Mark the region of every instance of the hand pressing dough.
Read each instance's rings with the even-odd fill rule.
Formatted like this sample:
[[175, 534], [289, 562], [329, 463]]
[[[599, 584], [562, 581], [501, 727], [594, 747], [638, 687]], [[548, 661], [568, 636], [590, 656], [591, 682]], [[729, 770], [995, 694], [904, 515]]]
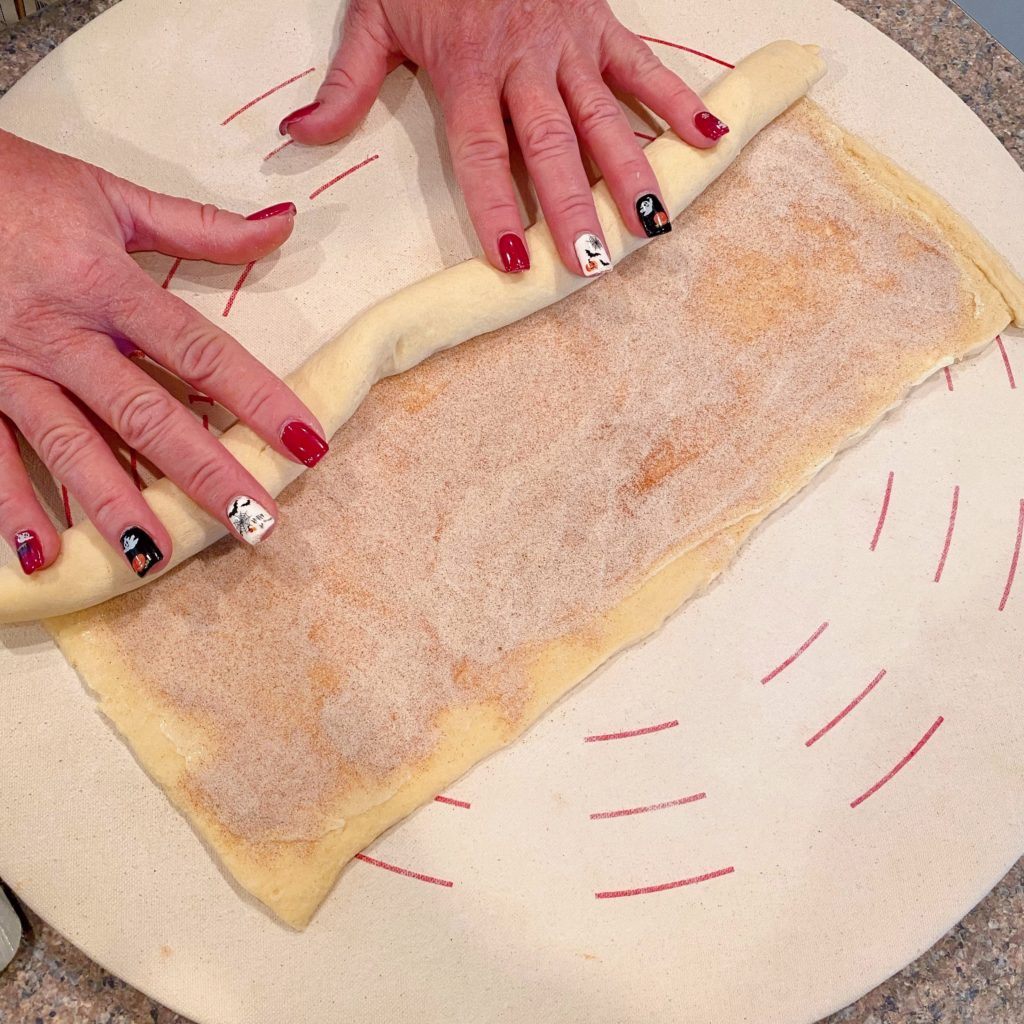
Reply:
[[[304, 926], [352, 855], [483, 757], [518, 737], [547, 708], [612, 654], [648, 634], [720, 572], [752, 529], [932, 371], [985, 345], [1024, 307], [1024, 285], [952, 211], [870, 149], [837, 129], [810, 101], [801, 101], [754, 140], [729, 173], [697, 200], [669, 234], [577, 294], [378, 383], [335, 438], [332, 455], [288, 492], [275, 542], [251, 552], [225, 541], [148, 590], [48, 623], [53, 634], [138, 757], [243, 886], [292, 926]], [[463, 336], [483, 316], [457, 284], [513, 289], [474, 262], [412, 288], [383, 315], [391, 355], [383, 362], [370, 343], [325, 352], [303, 387], [328, 407], [322, 381], [361, 381], [347, 396]], [[712, 104], [748, 134], [737, 95], [754, 102], [783, 80], [796, 93], [815, 75], [816, 57], [790, 44], [777, 44], [743, 64], [731, 105]], [[577, 282], [559, 280], [548, 248], [549, 298], [574, 290]], [[674, 212], [689, 186], [660, 172]], [[621, 257], [624, 235], [612, 229], [613, 251]]]

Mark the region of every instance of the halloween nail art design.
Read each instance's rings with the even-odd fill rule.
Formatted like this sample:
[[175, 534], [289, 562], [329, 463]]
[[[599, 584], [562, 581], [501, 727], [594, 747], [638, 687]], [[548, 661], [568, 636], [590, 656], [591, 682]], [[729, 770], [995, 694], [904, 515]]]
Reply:
[[639, 220], [647, 236], [652, 237], [668, 233], [672, 230], [672, 226], [661, 202], [657, 196], [651, 193], [645, 193], [636, 202], [636, 208]]
[[245, 496], [238, 496], [230, 503], [227, 510], [227, 516], [231, 524], [242, 539], [252, 546], [258, 544], [275, 524], [275, 519], [262, 505], [253, 499]]
[[145, 576], [153, 566], [163, 560], [163, 556], [159, 548], [147, 532], [140, 527], [132, 527], [124, 531], [121, 536], [121, 541], [124, 554], [134, 572], [141, 578]]
[[584, 276], [595, 276], [611, 269], [612, 264], [604, 245], [599, 237], [591, 233], [586, 233], [579, 236], [575, 242], [575, 250]]
[[40, 542], [34, 531], [28, 530], [18, 531], [15, 537], [16, 552], [23, 571], [26, 575], [30, 575], [43, 566], [44, 558]]
[[695, 127], [705, 137], [715, 142], [731, 131], [728, 126], [709, 111], [703, 111], [696, 114], [694, 118]]

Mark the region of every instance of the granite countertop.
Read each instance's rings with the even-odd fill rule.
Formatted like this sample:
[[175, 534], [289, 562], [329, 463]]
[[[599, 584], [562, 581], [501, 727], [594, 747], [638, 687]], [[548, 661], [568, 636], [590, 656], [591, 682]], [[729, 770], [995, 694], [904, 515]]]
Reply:
[[[848, 1008], [833, 1015], [821, 1024], [993, 1024], [1024, 1020], [1024, 858], [977, 908], [916, 962]], [[840, 0], [847, 7], [889, 35], [931, 69], [980, 116], [1020, 165], [1024, 166], [1024, 66], [949, 0]], [[26, 937], [14, 962], [0, 977], [0, 1024], [189, 1024], [185, 1019], [162, 1007], [97, 966], [29, 911], [25, 911]], [[0, 95], [58, 43], [118, 0], [43, 0], [43, 10], [26, 20], [0, 32]]]

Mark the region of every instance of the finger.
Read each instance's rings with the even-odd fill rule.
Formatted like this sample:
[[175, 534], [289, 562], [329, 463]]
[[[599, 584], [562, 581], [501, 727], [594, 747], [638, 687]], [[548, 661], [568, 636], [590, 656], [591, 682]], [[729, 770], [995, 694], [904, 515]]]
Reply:
[[617, 22], [605, 39], [603, 70], [606, 78], [618, 89], [631, 93], [655, 113], [664, 119], [681, 139], [698, 148], [710, 148], [729, 131], [729, 127], [708, 111], [701, 98], [659, 60], [647, 44]]
[[12, 426], [5, 417], [0, 416], [0, 533], [17, 554], [23, 573], [29, 575], [52, 564], [60, 549], [59, 535], [37, 498], [21, 456]]
[[546, 79], [545, 72], [523, 68], [510, 76], [506, 85], [505, 98], [526, 165], [557, 248], [565, 266], [573, 272], [585, 276], [593, 276], [611, 269], [612, 265], [596, 213], [589, 183], [582, 162], [574, 129], [553, 77]]
[[172, 549], [170, 536], [118, 463], [114, 455], [82, 412], [55, 383], [25, 375], [5, 398], [6, 411], [55, 478], [61, 481], [75, 497], [100, 534], [117, 551], [123, 554], [132, 570], [141, 578], [162, 568], [170, 557]]
[[254, 544], [267, 538], [275, 523], [278, 508], [270, 494], [192, 414], [137, 366], [120, 355], [98, 335], [91, 344], [82, 342], [69, 349], [60, 367], [58, 381], [79, 398], [132, 448], [154, 465], [195, 502], [242, 540]]
[[277, 249], [290, 235], [294, 226], [296, 207], [292, 202], [275, 203], [246, 217], [211, 205], [154, 192], [104, 172], [100, 172], [100, 181], [123, 226], [124, 244], [128, 251], [158, 251], [172, 256], [228, 264], [239, 264], [254, 261]]
[[454, 85], [441, 91], [445, 122], [454, 169], [471, 219], [487, 259], [496, 268], [511, 273], [529, 270], [530, 263], [509, 163], [508, 142], [497, 93], [484, 89], [465, 91]]
[[151, 357], [202, 393], [227, 408], [282, 454], [311, 468], [330, 450], [322, 428], [314, 415], [284, 383], [231, 337], [178, 297], [158, 288], [131, 264], [108, 304], [108, 322], [102, 326], [112, 334], [128, 338]]
[[574, 61], [560, 68], [560, 84], [566, 104], [580, 140], [596, 161], [624, 221], [634, 234], [651, 237], [671, 231], [671, 224], [667, 216], [656, 177], [616, 99], [593, 66], [581, 61]]
[[303, 106], [286, 116], [279, 125], [280, 135], [289, 135], [303, 144], [322, 144], [332, 142], [351, 133], [368, 113], [388, 73], [401, 62], [401, 56], [394, 46], [385, 16], [376, 4], [351, 3], [347, 14], [339, 47], [314, 102]]

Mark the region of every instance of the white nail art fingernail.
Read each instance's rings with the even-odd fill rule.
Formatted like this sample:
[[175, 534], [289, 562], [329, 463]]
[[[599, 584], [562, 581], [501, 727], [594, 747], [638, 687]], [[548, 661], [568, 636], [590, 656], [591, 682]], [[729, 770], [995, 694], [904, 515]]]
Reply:
[[592, 233], [586, 233], [579, 236], [575, 242], [575, 250], [584, 276], [589, 277], [604, 273], [612, 268], [612, 262], [603, 243], [599, 237]]
[[255, 545], [261, 541], [275, 524], [275, 519], [266, 509], [255, 500], [245, 496], [238, 496], [230, 503], [227, 510], [227, 516], [231, 524], [242, 539], [251, 545]]

